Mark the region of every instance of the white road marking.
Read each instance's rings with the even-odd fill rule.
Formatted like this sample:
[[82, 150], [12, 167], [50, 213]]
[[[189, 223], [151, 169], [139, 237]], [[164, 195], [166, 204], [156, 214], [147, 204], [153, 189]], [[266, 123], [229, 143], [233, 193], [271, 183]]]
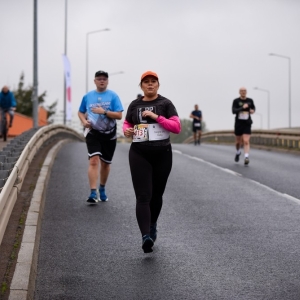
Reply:
[[[234, 176], [244, 177], [243, 176], [242, 174], [241, 174], [226, 168], [221, 167], [210, 162], [204, 160], [200, 158], [189, 155], [177, 150], [171, 150], [175, 153], [180, 154], [187, 157], [187, 158], [195, 160], [206, 164], [210, 166], [218, 169], [225, 172], [233, 175]], [[296, 198], [285, 193], [282, 193], [275, 190], [257, 181], [250, 179], [249, 180], [258, 185], [274, 193], [287, 199], [292, 201], [297, 204], [300, 205], [300, 199]]]
[[300, 199], [298, 199], [290, 195], [284, 193], [283, 195], [288, 199], [298, 204], [300, 204]]

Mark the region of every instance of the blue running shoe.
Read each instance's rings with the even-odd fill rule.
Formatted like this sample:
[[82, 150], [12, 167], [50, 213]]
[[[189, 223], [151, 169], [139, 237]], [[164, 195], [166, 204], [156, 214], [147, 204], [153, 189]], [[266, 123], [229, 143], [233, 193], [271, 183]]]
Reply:
[[156, 226], [157, 228], [157, 223], [153, 223], [155, 224], [151, 224], [150, 227], [150, 237], [153, 241], [154, 242], [156, 241], [157, 237], [157, 231]]
[[108, 201], [108, 197], [106, 196], [105, 189], [106, 188], [102, 187], [99, 189], [100, 199], [100, 200], [104, 202]]
[[142, 238], [143, 242], [142, 243], [142, 248], [144, 252], [145, 253], [149, 253], [153, 252], [153, 249], [152, 248], [154, 244], [153, 240], [151, 239], [149, 235], [144, 235]]

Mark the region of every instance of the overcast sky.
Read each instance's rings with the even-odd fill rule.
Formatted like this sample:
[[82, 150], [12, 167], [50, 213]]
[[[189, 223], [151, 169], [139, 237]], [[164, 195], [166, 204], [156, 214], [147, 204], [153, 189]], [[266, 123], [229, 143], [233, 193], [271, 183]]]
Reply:
[[[95, 71], [104, 70], [110, 73], [125, 72], [110, 77], [109, 88], [118, 93], [125, 109], [140, 91], [138, 84], [142, 73], [148, 70], [152, 70], [158, 73], [161, 85], [159, 93], [173, 101], [181, 118], [188, 118], [195, 104], [199, 105], [209, 130], [232, 129], [234, 117], [231, 112], [232, 100], [239, 96], [238, 91], [241, 86], [247, 87], [249, 97], [254, 99], [258, 114], [253, 116], [253, 128], [267, 127], [268, 123], [267, 93], [252, 89], [256, 86], [270, 91], [270, 128], [289, 127], [289, 110], [288, 59], [267, 55], [271, 52], [291, 57], [291, 91], [292, 127], [300, 125], [300, 0], [154, 0], [150, 1], [136, 0], [68, 0], [67, 54], [71, 64], [72, 96], [73, 116], [77, 119], [77, 112], [86, 88], [86, 38], [88, 32], [109, 28], [110, 31], [90, 34], [88, 40], [89, 51], [88, 80], [89, 90], [94, 88], [93, 79]], [[0, 0], [0, 42], [0, 85], [9, 85], [12, 89], [17, 87], [20, 75], [24, 71], [26, 85], [33, 83], [33, 0]], [[39, 94], [47, 90], [47, 105], [59, 100], [58, 110], [63, 110], [63, 70], [62, 55], [64, 51], [65, 9], [65, 0], [38, 0], [38, 64]]]

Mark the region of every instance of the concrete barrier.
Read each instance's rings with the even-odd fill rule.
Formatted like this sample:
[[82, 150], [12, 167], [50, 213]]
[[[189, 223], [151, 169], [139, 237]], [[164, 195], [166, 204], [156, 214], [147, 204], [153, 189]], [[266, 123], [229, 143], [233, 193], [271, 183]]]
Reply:
[[[251, 139], [251, 145], [266, 146], [270, 148], [291, 149], [300, 151], [300, 130], [291, 130], [288, 129], [284, 130], [252, 130]], [[233, 144], [235, 141], [234, 131], [230, 130], [226, 130], [222, 131], [216, 131], [206, 132], [202, 134], [201, 141], [207, 143], [225, 144], [228, 143]], [[194, 141], [193, 136], [191, 136], [184, 141], [185, 144], [191, 143]]]
[[[44, 143], [48, 141], [57, 135], [66, 134], [68, 138], [72, 137], [83, 141], [84, 140], [83, 136], [71, 128], [63, 125], [49, 125], [40, 128], [30, 139], [27, 143], [13, 167], [9, 175], [0, 191], [0, 244], [1, 244], [9, 219], [15, 203], [17, 199], [18, 193], [21, 189], [25, 175], [31, 162], [35, 155]], [[63, 137], [60, 139], [64, 139]]]

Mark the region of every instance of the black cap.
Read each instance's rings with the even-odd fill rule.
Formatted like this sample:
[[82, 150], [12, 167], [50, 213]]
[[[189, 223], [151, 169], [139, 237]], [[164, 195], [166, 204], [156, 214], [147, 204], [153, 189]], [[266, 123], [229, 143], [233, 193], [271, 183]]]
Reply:
[[95, 74], [95, 77], [101, 76], [105, 76], [107, 79], [109, 77], [107, 72], [100, 70], [101, 71], [97, 71]]

